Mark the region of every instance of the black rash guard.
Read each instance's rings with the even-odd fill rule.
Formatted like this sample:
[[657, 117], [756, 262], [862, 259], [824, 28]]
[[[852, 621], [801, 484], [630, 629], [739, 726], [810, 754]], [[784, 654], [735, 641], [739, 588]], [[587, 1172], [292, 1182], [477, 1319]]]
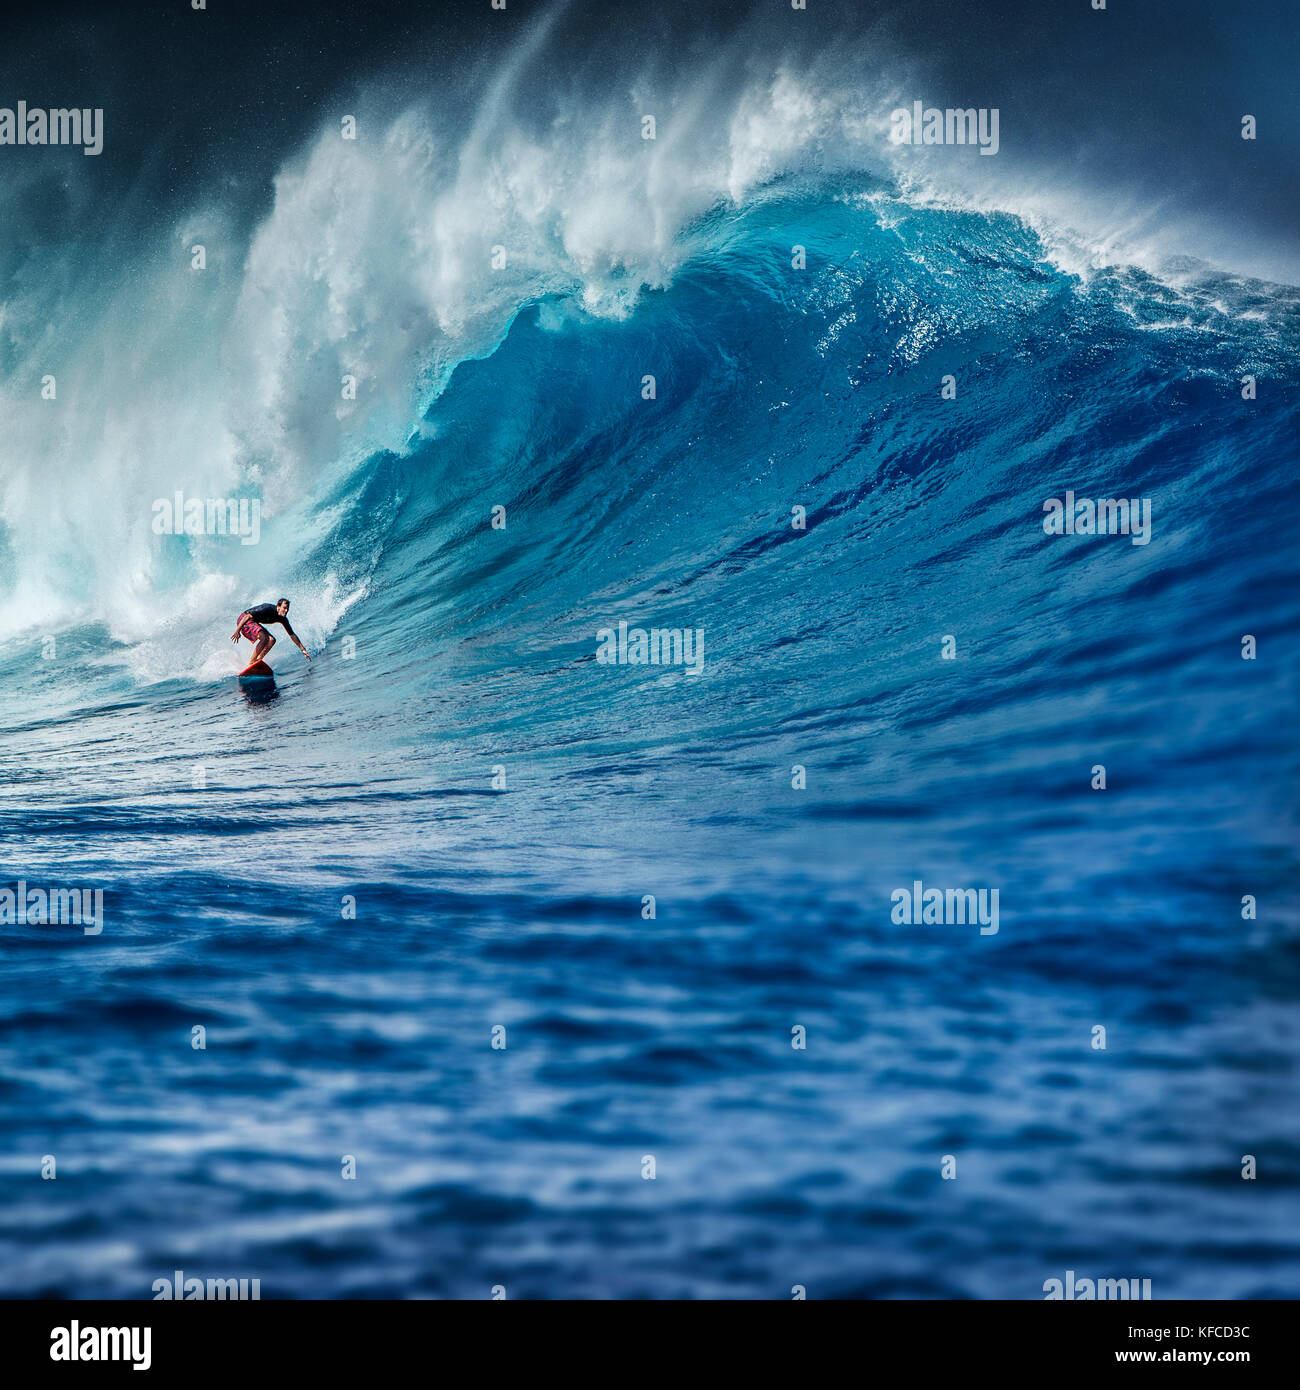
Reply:
[[263, 626], [273, 623], [282, 625], [291, 638], [297, 638], [286, 617], [281, 617], [275, 605], [266, 603], [244, 610], [249, 617]]

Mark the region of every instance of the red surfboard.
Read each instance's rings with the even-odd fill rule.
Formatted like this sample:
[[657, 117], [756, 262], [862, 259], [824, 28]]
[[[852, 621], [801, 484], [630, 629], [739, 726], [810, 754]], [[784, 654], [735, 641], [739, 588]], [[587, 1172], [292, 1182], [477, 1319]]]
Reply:
[[263, 661], [256, 661], [238, 673], [238, 677], [252, 677], [273, 678], [273, 670]]

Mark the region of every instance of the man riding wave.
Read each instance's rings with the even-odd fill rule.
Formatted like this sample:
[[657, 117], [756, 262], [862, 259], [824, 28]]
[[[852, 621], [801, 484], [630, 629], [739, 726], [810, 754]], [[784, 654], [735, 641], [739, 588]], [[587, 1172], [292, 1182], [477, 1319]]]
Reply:
[[275, 623], [283, 626], [289, 637], [310, 662], [311, 656], [293, 630], [287, 618], [290, 601], [282, 597], [273, 605], [266, 603], [252, 607], [240, 614], [231, 641], [237, 643], [241, 635], [254, 643], [254, 651], [249, 667], [260, 663], [275, 644], [276, 639], [268, 633], [263, 625]]

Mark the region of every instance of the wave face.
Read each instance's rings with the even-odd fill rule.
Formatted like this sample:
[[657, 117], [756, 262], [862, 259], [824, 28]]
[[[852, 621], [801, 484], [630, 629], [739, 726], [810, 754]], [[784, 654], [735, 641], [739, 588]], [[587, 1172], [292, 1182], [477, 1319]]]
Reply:
[[[229, 257], [199, 318], [166, 268], [92, 314], [56, 438], [26, 404], [11, 418], [25, 449], [5, 489], [7, 862], [32, 885], [103, 887], [105, 928], [6, 927], [0, 1105], [7, 1143], [0, 1292], [143, 1297], [172, 1270], [260, 1278], [268, 1296], [671, 1297], [906, 1296], [1033, 1298], [1062, 1273], [1151, 1278], [1156, 1297], [1296, 1296], [1300, 1129], [1296, 1109], [1296, 646], [1297, 291], [1200, 265], [1104, 264], [1087, 236], [850, 158], [854, 120], [792, 82], [737, 89], [724, 155], [593, 169], [593, 144], [512, 147], [469, 161], [483, 113], [444, 150], [411, 112], [387, 124], [378, 149], [316, 142], [286, 166], [241, 267]], [[317, 658], [309, 667], [281, 640], [274, 692], [240, 694], [226, 643], [238, 607], [284, 591]], [[191, 496], [257, 488], [268, 516], [260, 545], [151, 534], [149, 503], [181, 486]], [[1151, 499], [1151, 539], [1045, 535], [1044, 503], [1066, 495]], [[914, 884], [998, 888], [999, 931], [892, 921], [891, 894]], [[599, 632], [619, 626], [703, 631], [703, 669], [598, 662]], [[79, 478], [49, 523], [36, 445]], [[481, 209], [510, 208], [505, 269], [491, 270]], [[138, 355], [106, 363], [95, 346], [131, 328]], [[794, 105], [814, 137], [784, 141], [777, 114]], [[57, 1155], [59, 1180], [29, 1191], [42, 1154]], [[354, 403], [337, 395], [347, 370], [364, 382]]]

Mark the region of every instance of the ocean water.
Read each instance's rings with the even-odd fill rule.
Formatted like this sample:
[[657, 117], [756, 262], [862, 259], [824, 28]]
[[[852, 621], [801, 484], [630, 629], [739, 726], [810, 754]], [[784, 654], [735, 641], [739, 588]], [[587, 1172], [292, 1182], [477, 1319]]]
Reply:
[[[9, 360], [1, 710], [5, 885], [102, 888], [104, 928], [5, 924], [0, 979], [0, 1294], [143, 1298], [171, 1274], [259, 1278], [268, 1297], [632, 1298], [1033, 1297], [1063, 1274], [1150, 1278], [1155, 1297], [1252, 1298], [1300, 1294], [1297, 877], [1297, 289], [1189, 259], [1154, 266], [1102, 254], [1060, 225], [774, 136], [741, 93], [727, 168], [598, 166], [588, 145], [499, 150], [459, 182], [409, 113], [353, 152], [326, 132], [287, 161], [270, 207], [198, 291], [149, 256], [131, 294], [106, 295], [61, 374], [58, 412], [18, 397], [23, 363]], [[286, 593], [313, 662], [279, 641], [272, 688], [239, 686], [229, 634], [239, 608]], [[262, 498], [261, 541], [153, 534], [152, 502], [174, 493]], [[1045, 535], [1043, 503], [1066, 494], [1151, 499], [1150, 537]], [[703, 631], [701, 669], [599, 662], [599, 631], [619, 624]], [[998, 890], [997, 927], [896, 922], [890, 895], [914, 884]], [[461, 253], [485, 207], [516, 216], [501, 274]], [[338, 397], [349, 364], [363, 381], [356, 403]]]

